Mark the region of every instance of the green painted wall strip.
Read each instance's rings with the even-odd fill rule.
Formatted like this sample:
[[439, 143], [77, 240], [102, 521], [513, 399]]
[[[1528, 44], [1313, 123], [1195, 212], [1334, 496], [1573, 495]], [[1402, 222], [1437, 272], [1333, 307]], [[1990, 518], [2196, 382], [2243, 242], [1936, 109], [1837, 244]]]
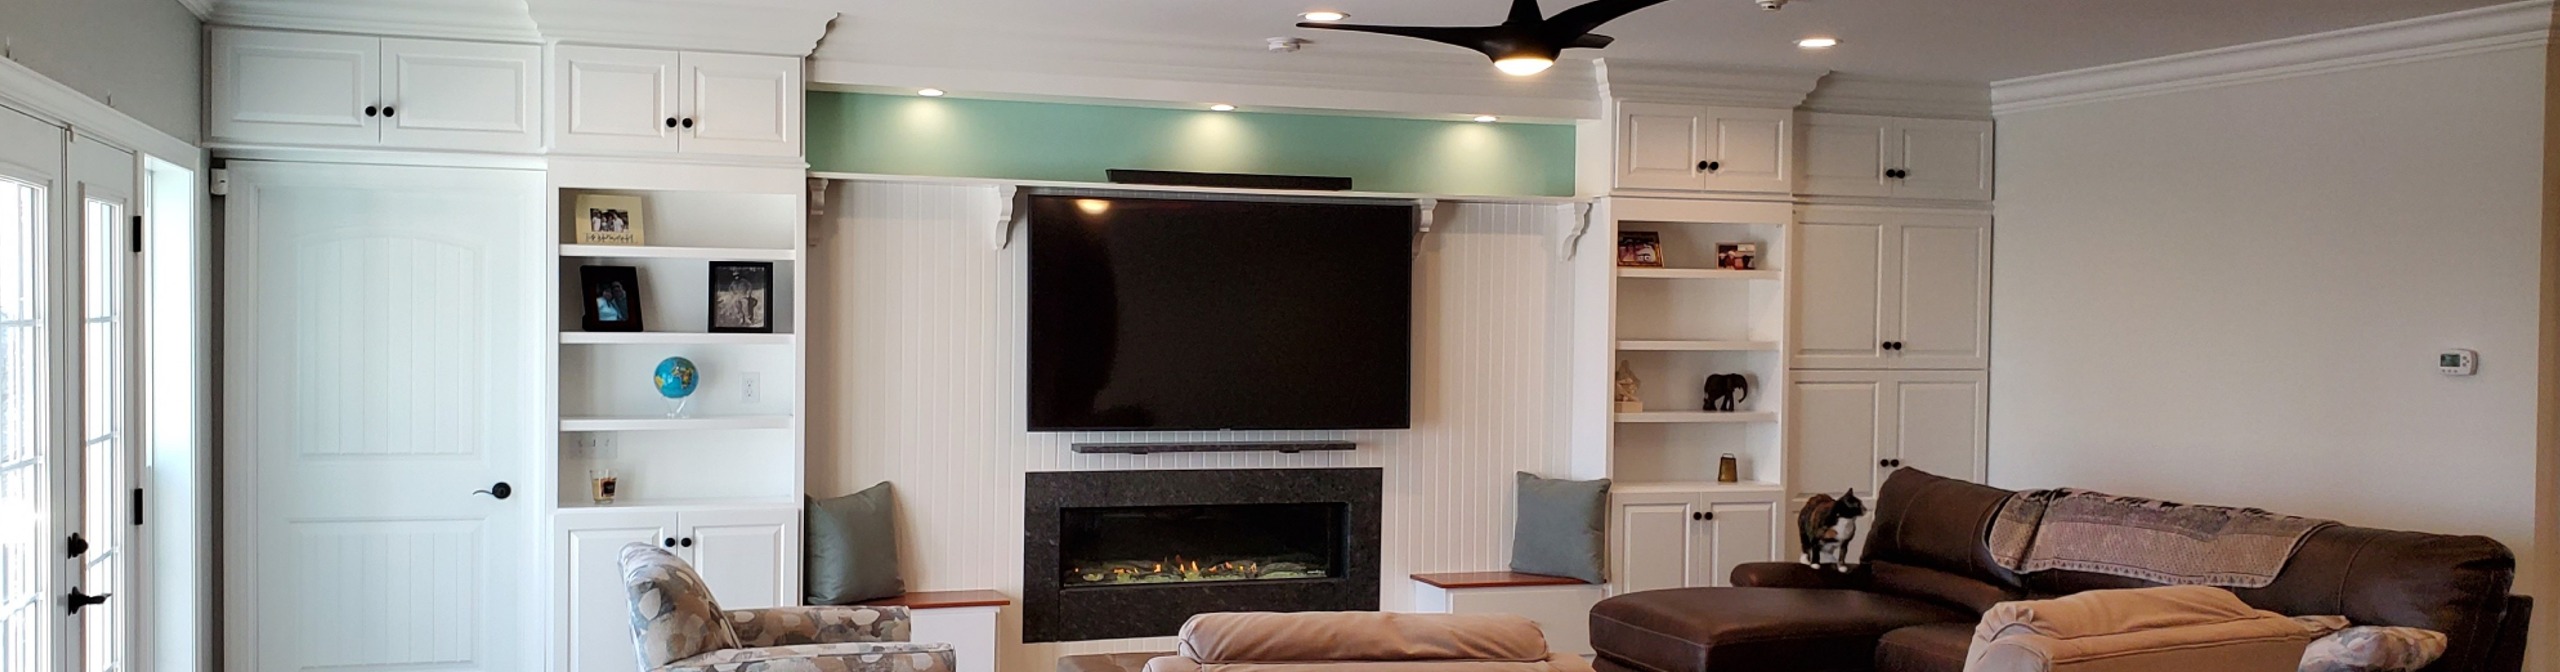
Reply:
[[1095, 105], [931, 98], [819, 91], [807, 94], [808, 159], [816, 171], [1100, 182], [1109, 168], [1347, 176], [1363, 191], [1480, 195], [1572, 196], [1575, 130], [1567, 125], [1464, 122], [1280, 113], [1194, 111]]

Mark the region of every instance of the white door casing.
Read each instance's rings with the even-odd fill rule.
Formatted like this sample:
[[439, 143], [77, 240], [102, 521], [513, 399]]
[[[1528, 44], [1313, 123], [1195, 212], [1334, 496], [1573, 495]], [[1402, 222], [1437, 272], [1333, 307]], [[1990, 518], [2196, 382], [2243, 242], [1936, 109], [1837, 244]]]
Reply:
[[379, 142], [378, 116], [365, 114], [366, 108], [379, 106], [380, 38], [219, 28], [211, 31], [209, 136], [215, 141], [259, 143], [272, 142], [369, 146]]
[[[532, 465], [543, 437], [541, 382], [546, 298], [522, 288], [546, 286], [541, 207], [544, 179], [538, 172], [234, 162], [226, 208], [224, 633], [227, 669], [276, 671], [368, 666], [429, 670], [509, 672], [537, 667], [541, 600], [526, 597], [536, 587], [537, 513], [551, 490]], [[501, 482], [512, 484], [507, 500], [475, 493]]]
[[517, 152], [537, 150], [541, 143], [541, 50], [538, 46], [387, 38], [381, 39], [381, 102], [395, 112], [381, 118], [381, 142], [386, 146], [434, 149]]

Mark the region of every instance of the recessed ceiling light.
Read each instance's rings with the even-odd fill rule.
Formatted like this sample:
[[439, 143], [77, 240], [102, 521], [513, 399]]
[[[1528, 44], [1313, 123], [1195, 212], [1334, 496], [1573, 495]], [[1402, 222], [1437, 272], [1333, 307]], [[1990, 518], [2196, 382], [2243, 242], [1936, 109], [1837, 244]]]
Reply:
[[1229, 112], [1237, 110], [1236, 106], [1230, 104], [1220, 103], [1209, 106], [1209, 110], [1220, 112]]
[[1302, 20], [1307, 22], [1322, 23], [1338, 22], [1349, 18], [1348, 14], [1340, 11], [1318, 10], [1303, 13], [1299, 15]]
[[925, 97], [941, 97], [946, 95], [946, 91], [936, 88], [925, 88], [918, 91], [918, 95]]
[[1480, 123], [1493, 123], [1498, 121], [1498, 117], [1491, 115], [1481, 115], [1473, 117], [1473, 121]]
[[1841, 43], [1837, 38], [1825, 37], [1807, 37], [1794, 42], [1799, 48], [1808, 49], [1826, 49], [1836, 46]]

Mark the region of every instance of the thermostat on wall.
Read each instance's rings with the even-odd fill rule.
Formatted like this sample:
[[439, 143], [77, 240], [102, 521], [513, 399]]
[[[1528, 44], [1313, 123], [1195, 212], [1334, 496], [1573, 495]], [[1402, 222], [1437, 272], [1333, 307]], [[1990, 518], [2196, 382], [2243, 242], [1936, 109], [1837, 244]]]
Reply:
[[2440, 372], [2449, 376], [2470, 376], [2476, 374], [2478, 365], [2476, 352], [2468, 349], [2448, 349], [2441, 353], [2439, 359]]

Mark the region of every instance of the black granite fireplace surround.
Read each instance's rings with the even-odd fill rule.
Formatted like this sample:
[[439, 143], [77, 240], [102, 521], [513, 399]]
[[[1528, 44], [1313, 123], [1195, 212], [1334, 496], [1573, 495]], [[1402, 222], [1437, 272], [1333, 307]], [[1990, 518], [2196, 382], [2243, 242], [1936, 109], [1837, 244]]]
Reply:
[[1382, 471], [1375, 468], [1305, 469], [1034, 472], [1026, 475], [1025, 512], [1024, 641], [1048, 642], [1174, 635], [1193, 614], [1223, 611], [1376, 611], [1381, 583], [1379, 562]]

